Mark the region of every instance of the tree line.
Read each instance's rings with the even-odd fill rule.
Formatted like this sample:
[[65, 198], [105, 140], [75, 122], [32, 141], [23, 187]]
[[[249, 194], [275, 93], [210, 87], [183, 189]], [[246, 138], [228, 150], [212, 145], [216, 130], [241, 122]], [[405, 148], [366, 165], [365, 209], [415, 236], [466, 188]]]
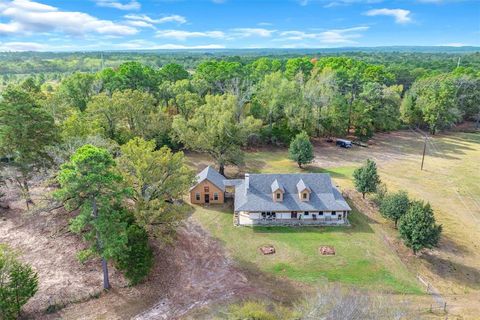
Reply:
[[425, 73], [415, 78], [409, 88], [405, 87], [397, 75], [384, 65], [373, 64], [348, 57], [328, 57], [322, 58], [299, 57], [286, 60], [271, 58], [258, 58], [246, 63], [232, 59], [203, 61], [192, 71], [173, 63], [156, 68], [133, 61], [92, 73], [77, 72], [48, 88], [36, 79], [30, 78], [2, 89], [0, 103], [0, 150], [2, 171], [1, 180], [18, 189], [28, 208], [34, 202], [29, 188], [35, 176], [48, 175], [56, 179], [60, 186], [54, 197], [75, 214], [70, 226], [71, 230], [83, 236], [89, 247], [77, 254], [81, 261], [94, 257], [101, 257], [104, 276], [104, 287], [109, 289], [108, 262], [113, 263], [134, 284], [147, 277], [154, 261], [149, 239], [167, 241], [188, 209], [180, 200], [193, 182], [194, 174], [188, 167], [181, 149], [206, 153], [216, 162], [222, 175], [226, 166], [243, 164], [243, 147], [261, 144], [286, 144], [293, 140], [289, 156], [300, 166], [312, 160], [310, 137], [352, 136], [360, 140], [368, 140], [375, 132], [394, 130], [406, 125], [425, 127], [434, 133], [462, 121], [479, 119], [479, 96], [480, 76], [477, 69], [460, 67], [449, 73]]

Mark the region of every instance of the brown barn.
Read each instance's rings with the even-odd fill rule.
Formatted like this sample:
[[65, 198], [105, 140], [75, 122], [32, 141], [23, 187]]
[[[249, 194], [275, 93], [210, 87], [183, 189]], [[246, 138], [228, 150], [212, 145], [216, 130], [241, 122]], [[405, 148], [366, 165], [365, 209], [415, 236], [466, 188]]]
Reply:
[[211, 167], [209, 166], [202, 171], [197, 175], [197, 182], [190, 190], [190, 199], [191, 203], [196, 204], [205, 204], [212, 203], [219, 204], [224, 203], [225, 199], [225, 188], [224, 181], [226, 178]]

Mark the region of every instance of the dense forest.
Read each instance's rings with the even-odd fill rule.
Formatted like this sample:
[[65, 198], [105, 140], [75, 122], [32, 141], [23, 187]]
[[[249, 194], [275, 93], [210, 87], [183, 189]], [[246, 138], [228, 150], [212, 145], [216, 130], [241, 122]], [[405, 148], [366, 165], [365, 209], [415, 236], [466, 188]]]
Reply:
[[[206, 54], [106, 53], [101, 57], [96, 54], [4, 54], [0, 71], [3, 75], [0, 108], [0, 150], [2, 157], [2, 179], [19, 188], [27, 206], [32, 205], [29, 189], [32, 178], [46, 173], [57, 180], [60, 188], [54, 197], [78, 214], [71, 224], [71, 230], [82, 234], [91, 246], [78, 255], [82, 260], [98, 254], [103, 258], [105, 268], [109, 259], [134, 283], [140, 282], [152, 266], [152, 254], [148, 247], [148, 237], [166, 239], [186, 210], [179, 200], [191, 184], [194, 174], [185, 163], [182, 149], [207, 153], [217, 164], [222, 174], [226, 165], [242, 165], [244, 147], [263, 144], [287, 145], [299, 133], [312, 137], [348, 137], [366, 142], [377, 132], [391, 131], [404, 127], [421, 127], [429, 130], [432, 135], [466, 120], [480, 121], [480, 55], [476, 53], [353, 53], [326, 53], [297, 56], [258, 57], [253, 55], [213, 57]], [[109, 287], [107, 276], [105, 287]]]

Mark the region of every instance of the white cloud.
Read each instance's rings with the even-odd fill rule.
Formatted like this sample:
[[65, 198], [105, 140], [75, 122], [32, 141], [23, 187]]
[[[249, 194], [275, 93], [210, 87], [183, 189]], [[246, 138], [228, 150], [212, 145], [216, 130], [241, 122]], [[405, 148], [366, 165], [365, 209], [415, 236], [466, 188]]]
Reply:
[[165, 49], [219, 49], [226, 48], [222, 45], [215, 44], [195, 45], [191, 46], [187, 45], [173, 44], [158, 44], [154, 42], [146, 40], [139, 39], [137, 40], [133, 40], [121, 43], [112, 44], [111, 46], [118, 49], [139, 50]]
[[469, 45], [464, 43], [458, 42], [454, 42], [452, 43], [448, 43], [440, 45], [440, 46], [444, 46], [459, 47], [467, 46]]
[[8, 1], [0, 0], [0, 16], [10, 20], [5, 23], [0, 23], [0, 34], [14, 34], [12, 35], [39, 33], [56, 32], [63, 32], [72, 35], [81, 36], [91, 33], [95, 33], [107, 35], [132, 35], [138, 32], [137, 28], [107, 20], [102, 20], [85, 13], [79, 12], [60, 11], [58, 8], [29, 0], [18, 0]]
[[356, 43], [355, 39], [362, 37], [361, 31], [365, 31], [370, 28], [366, 26], [359, 26], [357, 27], [348, 28], [342, 29], [333, 29], [320, 32], [307, 32], [294, 30], [281, 32], [280, 37], [276, 41], [315, 41], [315, 44], [352, 44]]
[[101, 7], [108, 7], [117, 9], [122, 10], [139, 10], [141, 7], [140, 3], [136, 0], [132, 0], [128, 2], [124, 3], [120, 1], [112, 0], [95, 0], [96, 4]]
[[271, 37], [274, 32], [276, 32], [276, 30], [270, 30], [262, 28], [235, 28], [230, 30], [234, 32], [232, 36], [237, 37]]
[[145, 28], [153, 28], [154, 30], [155, 26], [152, 24], [144, 21], [138, 20], [127, 20], [125, 23], [129, 25], [134, 27]]
[[158, 45], [153, 48], [154, 49], [224, 49], [225, 47], [226, 46], [215, 44], [203, 45], [187, 46], [175, 44], [164, 44], [162, 45]]
[[33, 42], [8, 42], [4, 43], [0, 43], [0, 51], [43, 51], [48, 49], [48, 46], [44, 44]]
[[143, 21], [152, 24], [158, 24], [170, 22], [176, 22], [182, 24], [186, 23], [187, 19], [185, 17], [178, 15], [171, 15], [156, 19], [154, 19], [146, 15], [142, 14], [130, 14], [123, 16], [127, 19], [130, 20]]
[[171, 30], [158, 30], [155, 36], [158, 38], [169, 38], [183, 41], [189, 38], [213, 38], [220, 39], [225, 38], [225, 33], [221, 31], [205, 31], [201, 32], [197, 31], [172, 30]]
[[383, 0], [333, 0], [335, 1], [328, 0], [326, 4], [323, 6], [326, 8], [331, 8], [341, 6], [345, 6], [357, 4], [371, 4], [383, 2]]
[[390, 16], [394, 17], [396, 23], [403, 24], [411, 22], [412, 20], [410, 16], [410, 12], [409, 10], [401, 9], [391, 9], [384, 8], [380, 9], [374, 9], [370, 10], [365, 13], [368, 16], [377, 16], [381, 15]]

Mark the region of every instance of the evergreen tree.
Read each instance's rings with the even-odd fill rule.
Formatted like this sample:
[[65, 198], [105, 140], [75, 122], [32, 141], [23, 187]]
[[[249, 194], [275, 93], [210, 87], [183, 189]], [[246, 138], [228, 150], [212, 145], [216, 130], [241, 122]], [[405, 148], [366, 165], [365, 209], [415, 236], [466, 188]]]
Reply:
[[27, 91], [17, 88], [9, 88], [2, 94], [3, 100], [0, 104], [0, 153], [12, 159], [6, 165], [13, 169], [8, 178], [19, 187], [26, 202], [27, 208], [33, 203], [30, 195], [29, 186], [29, 182], [34, 174], [40, 170], [49, 167], [52, 163], [52, 159], [47, 151], [47, 147], [58, 141], [58, 133], [53, 118], [43, 109], [38, 104]]
[[0, 245], [0, 318], [5, 320], [16, 319], [19, 317], [22, 306], [26, 304], [30, 298], [34, 296], [38, 289], [38, 275], [29, 265], [21, 263], [16, 257], [14, 253], [4, 245]]
[[387, 194], [381, 201], [380, 208], [380, 213], [385, 217], [389, 219], [394, 221], [395, 225], [395, 228], [397, 228], [397, 223], [400, 218], [405, 215], [408, 210], [410, 205], [410, 201], [408, 195], [405, 191], [400, 191], [393, 194]]
[[292, 141], [289, 148], [289, 155], [290, 159], [296, 162], [300, 168], [305, 164], [311, 163], [314, 158], [314, 152], [313, 147], [306, 132], [303, 131], [297, 135]]
[[125, 276], [129, 281], [131, 285], [138, 284], [148, 275], [154, 264], [153, 253], [148, 241], [148, 234], [144, 228], [134, 223], [134, 219], [130, 219], [130, 224], [127, 230], [127, 235], [128, 239], [126, 252], [116, 259], [116, 264], [119, 269], [122, 270]]
[[84, 256], [96, 254], [102, 258], [102, 266], [104, 277], [104, 289], [110, 289], [107, 261], [120, 256], [126, 251], [128, 239], [127, 230], [128, 225], [124, 218], [125, 213], [121, 205], [123, 200], [128, 193], [122, 186], [123, 178], [115, 172], [115, 162], [108, 151], [89, 145], [85, 145], [76, 151], [69, 162], [63, 165], [58, 177], [61, 188], [55, 195], [65, 202], [66, 207], [71, 210], [79, 209], [77, 216], [72, 219], [70, 227], [73, 232], [81, 233], [90, 245], [89, 249], [83, 252]]
[[436, 223], [432, 208], [429, 203], [425, 204], [421, 201], [413, 201], [410, 206], [406, 214], [400, 218], [399, 227], [399, 233], [406, 246], [412, 249], [414, 254], [416, 254], [420, 250], [424, 248], [431, 248], [437, 244], [442, 230], [442, 226], [437, 224]]
[[376, 163], [368, 158], [366, 164], [361, 167], [356, 169], [353, 173], [355, 186], [357, 191], [362, 193], [362, 197], [365, 198], [366, 193], [376, 192], [377, 188], [381, 181], [377, 171]]

